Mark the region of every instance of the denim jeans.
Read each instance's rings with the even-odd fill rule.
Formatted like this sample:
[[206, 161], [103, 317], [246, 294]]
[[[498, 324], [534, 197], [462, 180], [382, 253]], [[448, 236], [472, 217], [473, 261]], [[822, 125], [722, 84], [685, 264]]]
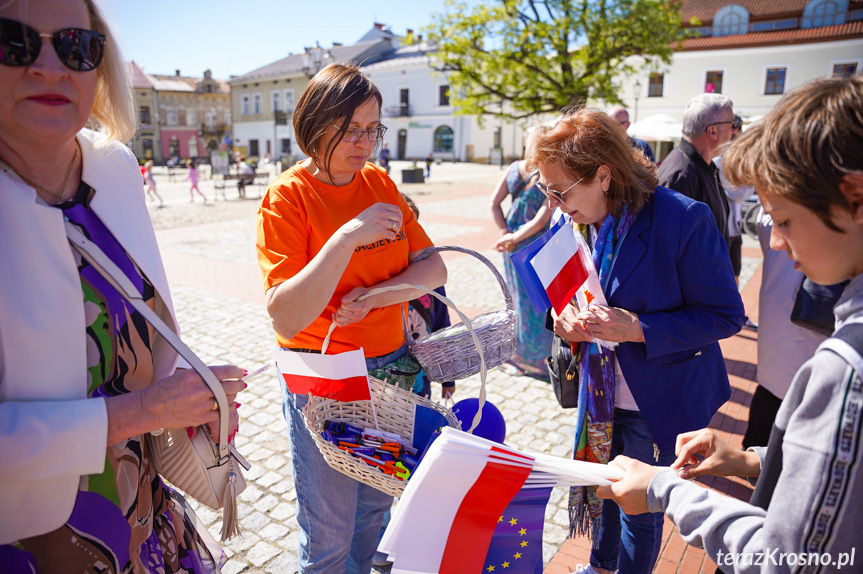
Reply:
[[[333, 469], [326, 463], [305, 426], [300, 411], [308, 402], [307, 395], [296, 395], [288, 392], [280, 376], [283, 410], [288, 426], [292, 455], [293, 478], [297, 497], [296, 516], [300, 528], [298, 562], [299, 574], [311, 574], [341, 572], [348, 574], [368, 574], [377, 544], [384, 512], [391, 507], [393, 500], [391, 496], [351, 478]], [[406, 346], [388, 355], [365, 360], [368, 369], [379, 368], [398, 358], [406, 352]]]
[[[624, 514], [612, 500], [604, 500], [598, 546], [591, 551], [590, 562], [592, 566], [614, 571], [619, 568], [620, 574], [649, 574], [653, 569], [661, 548], [664, 517], [664, 513], [647, 513], [631, 516]], [[621, 454], [652, 465], [669, 466], [676, 458], [673, 451], [660, 451], [658, 462], [654, 457], [654, 442], [646, 421], [639, 411], [624, 410], [615, 408], [610, 459]]]

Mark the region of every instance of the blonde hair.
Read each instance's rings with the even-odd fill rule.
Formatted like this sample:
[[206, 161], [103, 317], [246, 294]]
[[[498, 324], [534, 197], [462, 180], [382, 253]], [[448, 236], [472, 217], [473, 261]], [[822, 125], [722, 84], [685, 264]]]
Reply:
[[106, 36], [103, 60], [96, 70], [97, 78], [96, 96], [90, 115], [89, 127], [101, 133], [108, 142], [114, 141], [127, 142], [134, 136], [136, 125], [132, 92], [128, 71], [128, 64], [124, 61], [116, 34], [112, 29], [104, 12], [96, 0], [83, 0], [89, 15], [92, 29]]

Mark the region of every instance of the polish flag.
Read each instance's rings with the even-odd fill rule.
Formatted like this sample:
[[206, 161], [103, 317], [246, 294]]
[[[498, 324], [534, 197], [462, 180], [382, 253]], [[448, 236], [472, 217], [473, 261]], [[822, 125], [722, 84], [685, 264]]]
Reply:
[[569, 225], [564, 224], [560, 226], [546, 244], [541, 247], [531, 260], [531, 264], [544, 289], [553, 308], [559, 315], [589, 277], [589, 269], [585, 266], [584, 261], [579, 252], [579, 244], [575, 236], [576, 231]]
[[[514, 465], [504, 458], [472, 456], [468, 453], [449, 453], [439, 465], [426, 457], [421, 465], [427, 470], [424, 480], [416, 481], [417, 487], [413, 489], [415, 477], [408, 483], [401, 500], [413, 500], [412, 504], [406, 505], [400, 517], [398, 505], [393, 520], [399, 528], [388, 528], [379, 547], [389, 554], [390, 560], [394, 561], [393, 572], [401, 574], [414, 573], [441, 573], [452, 574], [480, 572], [490, 543], [499, 519], [509, 502], [522, 487], [531, 470], [528, 458], [525, 465]], [[447, 485], [444, 491], [431, 499], [421, 495], [414, 498], [412, 492], [421, 484]], [[401, 520], [406, 510], [411, 518]], [[430, 530], [429, 524], [438, 526]], [[452, 472], [457, 469], [457, 478]]]
[[371, 396], [365, 359], [362, 349], [331, 355], [295, 352], [289, 349], [277, 349], [276, 354], [276, 362], [280, 373], [289, 391], [295, 394], [309, 395], [328, 398], [344, 402], [364, 400], [371, 400]]

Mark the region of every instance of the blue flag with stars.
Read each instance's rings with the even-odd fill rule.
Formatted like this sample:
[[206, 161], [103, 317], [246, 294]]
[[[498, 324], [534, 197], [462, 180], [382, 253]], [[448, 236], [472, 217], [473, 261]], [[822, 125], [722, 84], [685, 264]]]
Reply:
[[483, 573], [530, 574], [543, 574], [542, 537], [546, 508], [552, 489], [522, 489], [512, 499], [499, 518], [484, 562]]

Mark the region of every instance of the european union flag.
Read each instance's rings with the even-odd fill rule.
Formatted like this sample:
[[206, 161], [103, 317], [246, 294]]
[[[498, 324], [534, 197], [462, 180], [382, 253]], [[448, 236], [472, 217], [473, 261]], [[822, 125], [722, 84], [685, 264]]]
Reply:
[[542, 537], [546, 508], [552, 489], [522, 489], [515, 495], [498, 520], [484, 563], [483, 573], [499, 573], [542, 574], [543, 569], [542, 546]]

